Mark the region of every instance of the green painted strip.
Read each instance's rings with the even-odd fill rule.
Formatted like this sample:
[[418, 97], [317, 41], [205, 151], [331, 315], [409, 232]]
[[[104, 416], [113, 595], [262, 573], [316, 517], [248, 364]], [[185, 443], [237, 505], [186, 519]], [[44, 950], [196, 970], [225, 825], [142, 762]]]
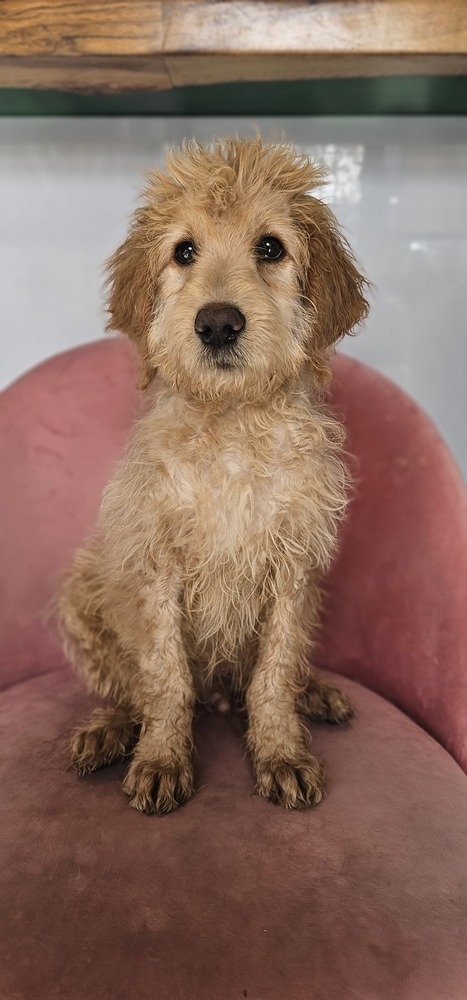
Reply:
[[467, 77], [402, 76], [389, 78], [312, 80], [279, 82], [240, 83], [180, 88], [162, 92], [129, 92], [114, 94], [80, 94], [47, 90], [0, 89], [0, 116], [102, 115], [263, 115], [412, 115], [467, 115]]

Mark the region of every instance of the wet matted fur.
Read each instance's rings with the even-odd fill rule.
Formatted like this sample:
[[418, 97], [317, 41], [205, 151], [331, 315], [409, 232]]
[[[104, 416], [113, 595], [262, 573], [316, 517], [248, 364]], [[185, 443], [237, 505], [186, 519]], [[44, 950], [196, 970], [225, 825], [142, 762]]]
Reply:
[[308, 655], [319, 608], [320, 580], [329, 566], [346, 500], [346, 471], [340, 455], [344, 431], [322, 405], [322, 390], [329, 377], [328, 354], [333, 345], [366, 316], [365, 284], [330, 209], [309, 192], [323, 181], [321, 170], [289, 147], [229, 137], [206, 149], [193, 142], [169, 154], [166, 172], [153, 172], [126, 240], [109, 261], [109, 326], [125, 333], [137, 344], [148, 406], [104, 495], [98, 527], [87, 545], [76, 556], [60, 595], [60, 620], [68, 655], [94, 693], [111, 700], [115, 707], [100, 711], [72, 738], [72, 761], [80, 774], [134, 752], [123, 787], [137, 810], [165, 812], [184, 802], [194, 790], [192, 725], [195, 705], [223, 695], [243, 699], [247, 715], [247, 740], [259, 793], [292, 809], [319, 803], [325, 787], [322, 767], [311, 753], [303, 716], [340, 723], [353, 714], [345, 696], [309, 674]]

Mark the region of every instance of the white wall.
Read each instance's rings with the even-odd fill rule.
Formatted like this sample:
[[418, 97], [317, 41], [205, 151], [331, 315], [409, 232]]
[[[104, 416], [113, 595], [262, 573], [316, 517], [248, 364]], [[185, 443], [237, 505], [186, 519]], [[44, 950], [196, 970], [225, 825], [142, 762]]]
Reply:
[[283, 132], [299, 148], [328, 165], [330, 180], [326, 194], [374, 286], [370, 318], [356, 339], [348, 339], [343, 349], [380, 369], [406, 389], [429, 411], [467, 472], [467, 395], [465, 389], [467, 378], [467, 118], [316, 118], [276, 119], [188, 118], [6, 118], [0, 119], [0, 297], [2, 322], [0, 376], [3, 386], [52, 353], [101, 336], [106, 321], [102, 288], [103, 262], [122, 239], [146, 169], [162, 161], [167, 146], [193, 134], [202, 139], [235, 131], [250, 134], [257, 123], [267, 139]]

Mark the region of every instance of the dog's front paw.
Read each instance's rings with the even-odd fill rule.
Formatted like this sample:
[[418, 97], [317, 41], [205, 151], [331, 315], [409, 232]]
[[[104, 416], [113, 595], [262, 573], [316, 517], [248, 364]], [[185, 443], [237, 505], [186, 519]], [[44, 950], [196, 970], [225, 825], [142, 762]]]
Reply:
[[193, 771], [189, 764], [172, 763], [168, 764], [153, 760], [135, 759], [131, 765], [123, 785], [123, 792], [130, 797], [130, 805], [137, 810], [148, 813], [167, 813], [176, 809], [190, 798], [193, 792]]
[[325, 775], [324, 770], [316, 758], [310, 754], [302, 753], [298, 759], [288, 759], [278, 756], [269, 761], [260, 762], [256, 767], [256, 790], [259, 794], [288, 809], [307, 808], [318, 804], [324, 796], [325, 790]]

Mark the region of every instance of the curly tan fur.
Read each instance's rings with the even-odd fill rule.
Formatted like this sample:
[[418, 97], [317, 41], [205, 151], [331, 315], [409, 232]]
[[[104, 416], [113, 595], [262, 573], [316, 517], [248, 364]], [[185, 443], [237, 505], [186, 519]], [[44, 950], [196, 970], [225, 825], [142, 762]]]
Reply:
[[[322, 768], [311, 754], [301, 715], [340, 723], [352, 715], [346, 696], [307, 674], [311, 632], [319, 611], [319, 580], [329, 567], [346, 501], [346, 471], [340, 457], [343, 430], [322, 405], [321, 394], [329, 376], [328, 350], [366, 315], [365, 283], [329, 209], [308, 192], [323, 180], [319, 169], [289, 148], [233, 138], [216, 142], [209, 150], [193, 142], [168, 156], [167, 173], [153, 172], [127, 239], [109, 261], [111, 327], [126, 333], [138, 346], [149, 407], [136, 427], [117, 473], [105, 492], [98, 526], [88, 545], [77, 554], [60, 596], [60, 617], [68, 655], [94, 692], [115, 702], [118, 708], [102, 713], [72, 739], [72, 761], [79, 772], [92, 770], [136, 748], [123, 788], [136, 809], [165, 812], [184, 802], [193, 791], [192, 722], [196, 701], [207, 702], [219, 692], [243, 696], [248, 716], [247, 741], [260, 794], [291, 809], [320, 802], [325, 787]], [[208, 352], [194, 332], [195, 316], [208, 303], [231, 303], [247, 318], [245, 327], [223, 365]], [[259, 261], [256, 246], [264, 234], [276, 236], [286, 249], [279, 261]], [[189, 266], [181, 267], [173, 250], [183, 240], [194, 241], [197, 256]]]

